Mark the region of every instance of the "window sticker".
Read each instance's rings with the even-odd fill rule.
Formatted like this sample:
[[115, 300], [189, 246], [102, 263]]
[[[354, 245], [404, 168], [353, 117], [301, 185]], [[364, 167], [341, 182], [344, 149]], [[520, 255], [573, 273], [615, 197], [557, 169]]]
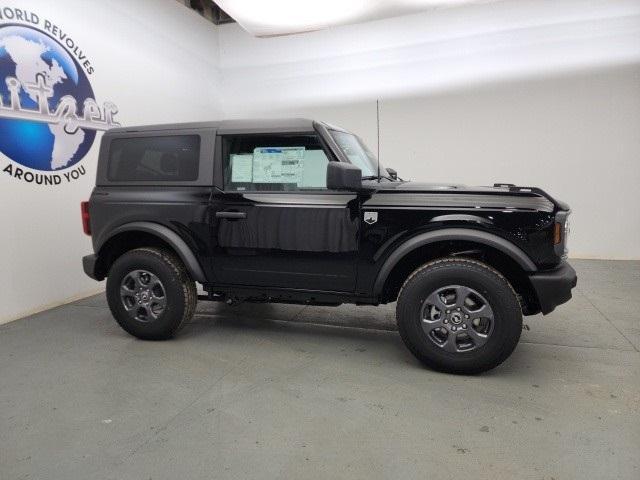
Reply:
[[231, 162], [232, 176], [231, 181], [235, 183], [252, 183], [253, 154], [231, 154]]
[[304, 164], [305, 147], [259, 147], [254, 149], [253, 158], [253, 183], [280, 183], [297, 184], [301, 182], [303, 176]]

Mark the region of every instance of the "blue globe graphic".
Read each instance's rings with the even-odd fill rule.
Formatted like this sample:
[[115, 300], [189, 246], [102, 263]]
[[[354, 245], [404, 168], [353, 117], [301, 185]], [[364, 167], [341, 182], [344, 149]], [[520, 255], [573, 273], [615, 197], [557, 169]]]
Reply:
[[[53, 38], [38, 30], [27, 26], [10, 24], [0, 26], [0, 93], [5, 107], [10, 104], [10, 95], [5, 79], [9, 77], [20, 78], [17, 71], [19, 62], [35, 62], [46, 72], [62, 69], [64, 75], [58, 75], [59, 81], [49, 87], [53, 87], [53, 94], [48, 100], [50, 113], [55, 111], [60, 99], [66, 95], [74, 97], [77, 104], [77, 116], [82, 117], [84, 99], [95, 97], [87, 77], [77, 61]], [[35, 121], [6, 118], [0, 113], [0, 151], [12, 160], [28, 168], [43, 171], [51, 171], [69, 168], [80, 161], [87, 153], [93, 144], [96, 134], [95, 130], [83, 129], [84, 137], [74, 152], [75, 145], [63, 162], [56, 165], [52, 162], [55, 142], [65, 142], [64, 132], [56, 137], [47, 123]], [[22, 88], [19, 93], [22, 109], [38, 110], [37, 102]], [[43, 52], [34, 58], [24, 55], [15, 59], [16, 52]], [[25, 42], [34, 42], [25, 47]], [[14, 45], [13, 50], [8, 45]]]

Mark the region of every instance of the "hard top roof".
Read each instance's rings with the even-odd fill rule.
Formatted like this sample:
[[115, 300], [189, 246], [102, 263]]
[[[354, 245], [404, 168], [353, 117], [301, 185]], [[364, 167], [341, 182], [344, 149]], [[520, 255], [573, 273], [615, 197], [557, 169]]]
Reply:
[[206, 129], [210, 128], [215, 129], [220, 133], [255, 133], [278, 132], [309, 132], [314, 131], [314, 124], [323, 122], [315, 122], [314, 120], [303, 118], [282, 118], [280, 119], [253, 119], [227, 120], [203, 122], [165, 124], [121, 127], [110, 129], [106, 134], [112, 134], [142, 132], [148, 131], [187, 130]]

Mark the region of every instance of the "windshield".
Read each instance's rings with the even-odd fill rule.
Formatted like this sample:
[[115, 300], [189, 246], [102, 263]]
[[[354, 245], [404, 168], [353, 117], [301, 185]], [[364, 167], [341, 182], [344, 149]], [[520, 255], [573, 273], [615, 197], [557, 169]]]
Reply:
[[[378, 178], [378, 161], [375, 155], [371, 152], [360, 138], [350, 133], [334, 130], [330, 130], [331, 135], [339, 147], [351, 163], [361, 169], [363, 178]], [[386, 170], [381, 164], [379, 167], [381, 176], [388, 177]]]

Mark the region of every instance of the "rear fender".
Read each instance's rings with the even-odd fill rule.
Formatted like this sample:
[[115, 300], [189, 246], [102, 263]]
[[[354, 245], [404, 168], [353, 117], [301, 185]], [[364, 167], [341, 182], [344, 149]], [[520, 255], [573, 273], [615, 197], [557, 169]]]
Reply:
[[169, 245], [177, 254], [184, 264], [191, 277], [196, 281], [202, 283], [206, 283], [206, 278], [203, 270], [192, 250], [182, 238], [175, 232], [163, 225], [151, 222], [132, 222], [120, 226], [110, 231], [108, 237], [100, 239], [95, 249], [98, 253], [106, 243], [117, 235], [126, 232], [144, 232], [153, 235], [157, 237]]

